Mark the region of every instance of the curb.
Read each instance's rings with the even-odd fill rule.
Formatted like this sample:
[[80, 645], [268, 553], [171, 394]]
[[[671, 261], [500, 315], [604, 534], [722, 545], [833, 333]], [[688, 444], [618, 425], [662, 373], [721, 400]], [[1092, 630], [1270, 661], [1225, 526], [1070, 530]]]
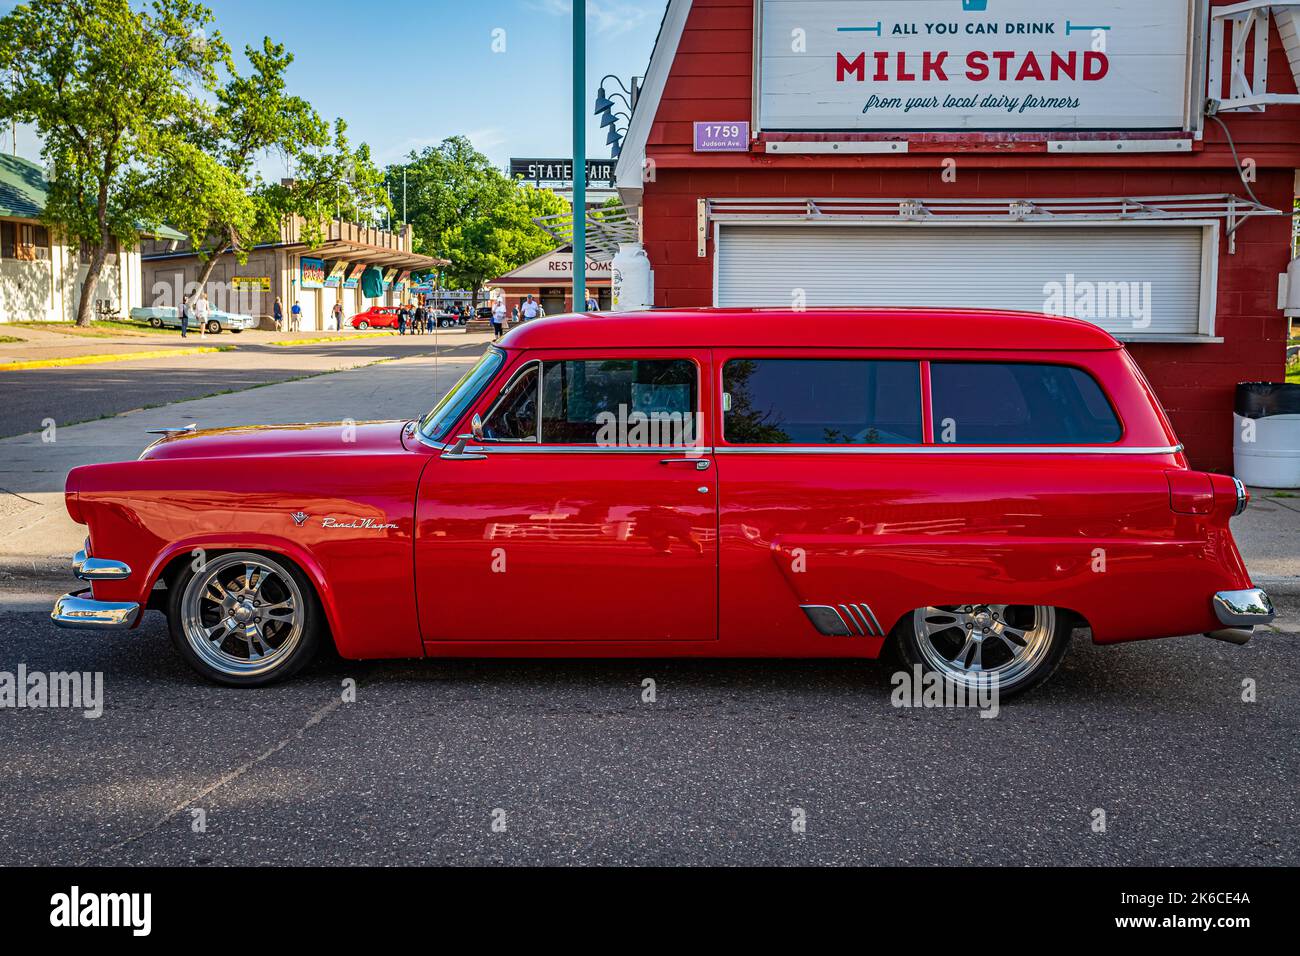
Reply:
[[281, 347], [293, 347], [307, 345], [349, 341], [386, 336], [397, 335], [395, 331], [367, 331], [346, 335], [326, 336], [315, 338], [296, 340], [282, 340], [265, 343], [270, 346]]
[[31, 360], [0, 363], [0, 372], [44, 368], [96, 364], [124, 361], [139, 360], [222, 352], [234, 350], [236, 346], [228, 346], [181, 348], [114, 354], [89, 355], [56, 359]]

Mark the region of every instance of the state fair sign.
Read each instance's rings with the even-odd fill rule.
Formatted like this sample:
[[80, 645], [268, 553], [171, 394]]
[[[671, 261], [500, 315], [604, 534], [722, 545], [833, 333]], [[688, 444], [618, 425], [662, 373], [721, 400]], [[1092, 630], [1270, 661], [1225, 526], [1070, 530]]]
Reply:
[[762, 0], [760, 43], [760, 127], [772, 131], [900, 131], [1185, 130], [1191, 82], [1191, 42], [1198, 0]]

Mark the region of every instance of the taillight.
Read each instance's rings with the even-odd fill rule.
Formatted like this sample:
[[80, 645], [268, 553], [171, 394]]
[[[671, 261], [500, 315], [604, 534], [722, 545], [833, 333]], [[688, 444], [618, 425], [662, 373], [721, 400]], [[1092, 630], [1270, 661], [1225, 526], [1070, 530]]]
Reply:
[[1202, 472], [1190, 471], [1170, 471], [1166, 473], [1169, 488], [1171, 509], [1177, 514], [1207, 515], [1212, 511], [1215, 501], [1215, 491], [1210, 475]]

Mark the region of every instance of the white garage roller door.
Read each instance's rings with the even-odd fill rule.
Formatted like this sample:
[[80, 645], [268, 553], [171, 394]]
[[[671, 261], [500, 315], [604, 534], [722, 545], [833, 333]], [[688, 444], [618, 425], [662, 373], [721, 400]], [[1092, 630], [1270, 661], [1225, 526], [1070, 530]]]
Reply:
[[802, 301], [809, 306], [843, 305], [1001, 308], [1071, 315], [1092, 321], [1124, 339], [1204, 334], [1211, 331], [1202, 315], [1202, 265], [1208, 229], [1204, 226], [989, 227], [807, 226], [721, 224], [716, 249], [716, 303], [721, 306], [793, 306]]

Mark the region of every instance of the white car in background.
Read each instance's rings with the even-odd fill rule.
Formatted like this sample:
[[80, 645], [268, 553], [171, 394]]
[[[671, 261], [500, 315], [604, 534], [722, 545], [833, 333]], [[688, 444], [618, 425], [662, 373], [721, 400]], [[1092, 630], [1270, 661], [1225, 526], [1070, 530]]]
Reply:
[[[245, 314], [235, 314], [213, 309], [209, 311], [205, 326], [206, 333], [217, 334], [224, 330], [237, 333], [247, 329], [256, 329], [259, 325], [259, 318]], [[176, 307], [147, 307], [130, 309], [130, 316], [132, 320], [144, 322], [155, 328], [181, 328], [181, 323], [179, 313]], [[198, 330], [197, 323], [193, 327]]]

